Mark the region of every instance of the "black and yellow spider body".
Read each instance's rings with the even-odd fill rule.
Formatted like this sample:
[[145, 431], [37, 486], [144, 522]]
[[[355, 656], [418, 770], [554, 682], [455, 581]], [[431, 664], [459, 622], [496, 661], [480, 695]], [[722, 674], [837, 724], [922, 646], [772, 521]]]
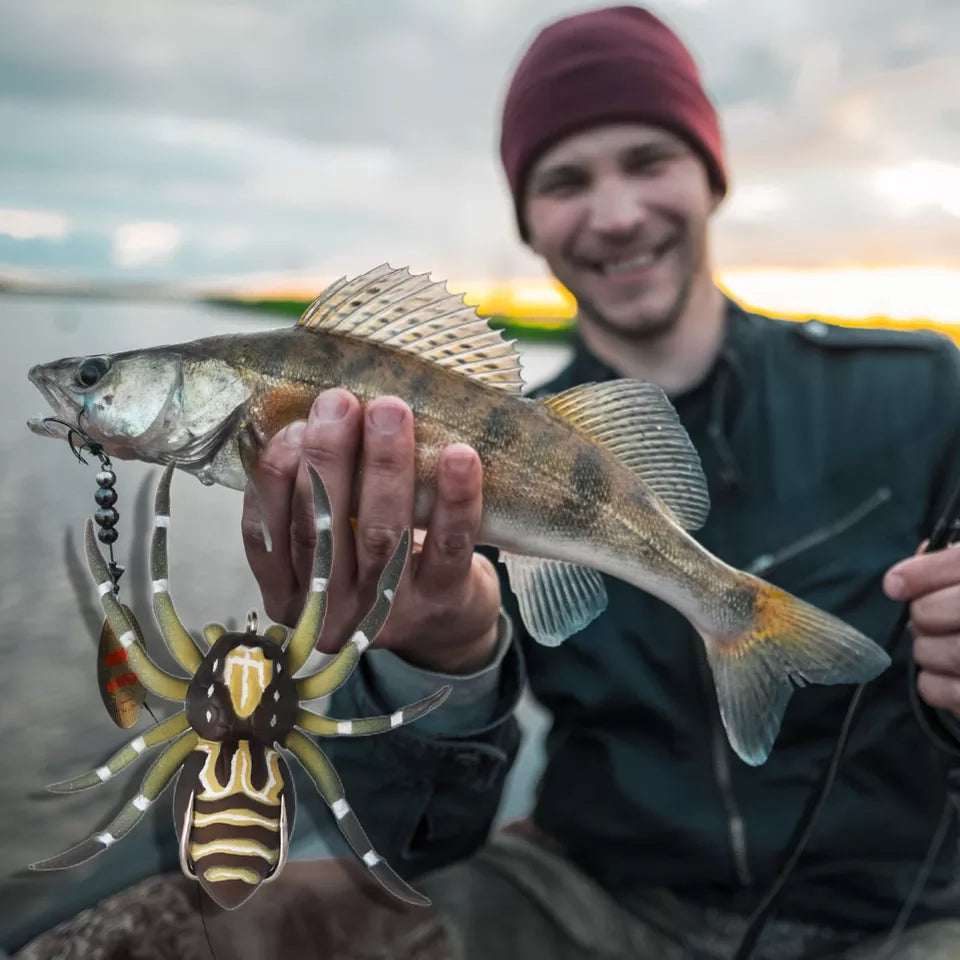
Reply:
[[343, 835], [374, 876], [393, 894], [409, 902], [425, 905], [428, 901], [404, 882], [374, 850], [348, 802], [334, 768], [310, 737], [365, 735], [387, 731], [421, 717], [445, 700], [449, 687], [387, 716], [337, 721], [306, 710], [300, 702], [328, 695], [346, 680], [385, 622], [406, 561], [410, 535], [406, 531], [381, 575], [374, 604], [336, 656], [314, 673], [296, 678], [313, 649], [324, 619], [333, 548], [329, 504], [318, 474], [310, 467], [317, 535], [311, 586], [299, 621], [288, 640], [286, 628], [272, 624], [262, 635], [256, 632], [256, 615], [250, 615], [246, 632], [229, 632], [218, 624], [208, 624], [202, 632], [209, 649], [203, 650], [181, 623], [170, 598], [167, 561], [171, 467], [166, 469], [158, 486], [151, 556], [155, 616], [166, 644], [190, 678], [176, 677], [159, 668], [144, 650], [133, 615], [116, 601], [108, 571], [88, 520], [86, 531], [87, 559], [107, 617], [147, 691], [184, 704], [184, 708], [131, 741], [99, 769], [47, 788], [61, 794], [86, 789], [111, 779], [150, 747], [167, 744], [144, 778], [138, 795], [101, 831], [64, 853], [32, 865], [33, 869], [64, 869], [86, 861], [125, 836], [178, 773], [174, 810], [182, 871], [196, 879], [216, 902], [227, 909], [236, 908], [279, 872], [285, 861], [295, 818], [295, 789], [280, 749], [286, 749], [301, 762], [330, 808]]

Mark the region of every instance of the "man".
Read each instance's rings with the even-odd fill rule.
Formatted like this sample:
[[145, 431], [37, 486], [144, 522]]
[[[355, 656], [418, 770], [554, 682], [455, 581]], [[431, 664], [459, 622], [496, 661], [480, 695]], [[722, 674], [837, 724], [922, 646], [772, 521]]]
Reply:
[[[894, 666], [868, 687], [841, 772], [757, 957], [874, 956], [891, 926], [913, 925], [886, 956], [955, 957], [960, 938], [956, 833], [947, 792], [953, 712], [960, 713], [960, 550], [911, 557], [945, 505], [960, 454], [960, 368], [954, 346], [934, 336], [790, 324], [746, 314], [713, 285], [708, 222], [728, 188], [720, 132], [690, 55], [664, 24], [639, 7], [616, 7], [568, 18], [543, 29], [520, 62], [506, 97], [500, 149], [522, 236], [578, 300], [579, 338], [571, 365], [543, 393], [620, 375], [653, 380], [669, 394], [704, 463], [713, 509], [698, 539], [721, 558], [781, 585], [887, 644], [902, 601], [910, 602], [912, 636], [893, 650]], [[381, 641], [330, 708], [337, 717], [385, 713], [450, 681], [455, 692], [437, 713], [390, 737], [328, 744], [351, 801], [381, 854], [431, 896], [447, 938], [427, 936], [433, 957], [730, 957], [750, 914], [778, 873], [798, 820], [830, 757], [852, 689], [814, 687], [795, 694], [770, 760], [756, 770], [741, 764], [726, 746], [699, 641], [677, 613], [627, 585], [607, 579], [610, 608], [596, 621], [556, 650], [539, 647], [523, 634], [512, 596], [474, 545], [480, 516], [481, 465], [474, 451], [459, 445], [444, 452], [428, 534]], [[330, 589], [342, 612], [324, 629], [320, 649], [335, 649], [370, 586], [412, 513], [413, 415], [398, 398], [381, 398], [363, 410], [349, 393], [334, 391], [319, 397], [306, 424], [295, 424], [271, 442], [259, 472], [276, 552], [266, 553], [250, 498], [243, 527], [248, 554], [271, 616], [292, 623], [308, 582], [312, 530], [303, 461], [315, 463], [329, 487], [337, 519], [337, 566]], [[533, 692], [554, 716], [533, 820], [485, 842], [518, 741], [512, 711], [526, 675]], [[357, 931], [386, 916], [381, 939], [398, 943], [412, 915], [341, 899]], [[305, 885], [330, 894], [333, 865], [292, 864]], [[356, 455], [363, 465], [355, 541], [347, 513]], [[911, 658], [915, 657], [923, 723], [910, 708]]]

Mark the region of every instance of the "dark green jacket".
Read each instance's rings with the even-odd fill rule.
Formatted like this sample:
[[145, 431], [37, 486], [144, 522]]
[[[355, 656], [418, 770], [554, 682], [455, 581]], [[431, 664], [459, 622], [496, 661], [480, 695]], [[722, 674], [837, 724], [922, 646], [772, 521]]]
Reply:
[[[419, 735], [413, 727], [383, 738], [329, 744], [351, 801], [379, 850], [400, 871], [410, 877], [469, 854], [487, 835], [519, 737], [511, 713], [526, 674], [532, 692], [554, 717], [534, 817], [584, 868], [615, 893], [655, 884], [724, 909], [750, 911], [775, 876], [802, 808], [829, 760], [853, 687], [809, 687], [794, 693], [770, 759], [758, 769], [743, 764], [726, 745], [700, 640], [682, 617], [663, 603], [617, 579], [605, 578], [610, 606], [602, 616], [558, 648], [542, 648], [523, 636], [501, 667], [500, 709], [491, 725], [468, 737], [447, 740]], [[705, 383], [673, 401], [702, 459], [713, 503], [708, 521], [695, 535], [713, 553], [835, 614], [886, 646], [900, 607], [883, 596], [880, 579], [891, 564], [914, 553], [942, 508], [960, 466], [960, 353], [940, 336], [783, 322], [749, 314], [730, 302], [725, 349]], [[844, 763], [779, 912], [839, 927], [882, 928], [892, 923], [918, 872], [944, 807], [952, 741], [933, 716], [941, 746], [924, 730], [910, 706], [909, 684], [910, 643], [905, 637], [893, 651], [894, 665], [868, 687]], [[956, 829], [951, 829], [914, 920], [942, 911], [956, 915], [960, 898], [936, 897], [959, 873]], [[387, 712], [397, 705], [381, 703], [363, 670], [337, 697], [333, 709], [338, 717]], [[617, 376], [579, 345], [571, 364], [543, 393]], [[515, 615], [514, 597], [505, 586], [504, 604]]]

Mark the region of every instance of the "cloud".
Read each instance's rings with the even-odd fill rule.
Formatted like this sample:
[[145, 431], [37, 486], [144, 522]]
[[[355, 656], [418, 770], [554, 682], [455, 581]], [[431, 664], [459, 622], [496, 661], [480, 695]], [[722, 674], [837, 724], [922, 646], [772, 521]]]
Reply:
[[931, 161], [916, 160], [901, 166], [879, 169], [873, 176], [873, 186], [878, 195], [888, 200], [894, 213], [903, 217], [907, 217], [919, 210], [930, 209], [941, 210], [955, 217], [960, 217], [960, 165]]
[[23, 209], [0, 209], [0, 233], [18, 240], [63, 240], [69, 233], [69, 221], [63, 214], [46, 211]]
[[115, 231], [113, 241], [113, 261], [116, 266], [125, 269], [166, 262], [182, 243], [181, 232], [174, 224], [160, 221], [142, 221], [122, 224]]
[[[545, 22], [588, 5], [581, 0], [466, 0], [461, 5], [409, 0], [374, 5], [290, 0], [197, 0], [187, 5], [161, 0], [52, 0], [50, 5], [0, 0], [5, 26], [0, 38], [0, 129], [18, 131], [0, 142], [0, 208], [56, 212], [79, 234], [114, 248], [116, 232], [129, 223], [164, 223], [178, 232], [177, 244], [127, 244], [98, 269], [165, 279], [275, 270], [320, 269], [343, 263], [361, 268], [383, 257], [471, 276], [537, 272], [537, 262], [515, 237], [511, 206], [497, 158], [498, 113], [510, 71], [525, 45]], [[960, 257], [952, 203], [903, 186], [903, 178], [953, 165], [960, 152], [960, 5], [951, 0], [781, 0], [664, 0], [654, 6], [689, 42], [722, 115], [733, 189], [717, 220], [717, 248], [726, 263], [804, 262], [821, 257], [848, 261], [879, 256], [913, 260], [935, 253]], [[68, 270], [78, 246], [50, 236]], [[38, 247], [23, 240], [25, 264]]]

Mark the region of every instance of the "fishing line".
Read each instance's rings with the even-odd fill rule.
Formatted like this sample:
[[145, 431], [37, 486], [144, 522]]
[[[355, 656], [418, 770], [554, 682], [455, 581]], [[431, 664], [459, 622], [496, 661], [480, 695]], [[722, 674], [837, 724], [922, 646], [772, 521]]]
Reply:
[[217, 960], [216, 952], [214, 950], [209, 930], [207, 924], [204, 908], [204, 893], [199, 883], [196, 886], [199, 912], [204, 933], [210, 954], [213, 960]]
[[[798, 822], [787, 848], [791, 851], [778, 875], [748, 920], [746, 930], [731, 960], [748, 960], [774, 910], [783, 889], [793, 872], [811, 836], [814, 824], [824, 805], [835, 780], [846, 746], [849, 741], [866, 684], [859, 684], [851, 697], [831, 758], [820, 785], [811, 795]], [[956, 541], [960, 535], [960, 480], [959, 478], [947, 505], [937, 522], [926, 546], [920, 553], [936, 552]], [[909, 602], [903, 607], [886, 646], [887, 653], [892, 653], [900, 641], [909, 620]], [[937, 844], [932, 843], [926, 857], [935, 856], [943, 840]], [[922, 867], [917, 880], [926, 884], [926, 872]], [[915, 886], [917, 899], [923, 890]], [[948, 826], [950, 819], [943, 815]], [[948, 797], [947, 813], [951, 805]], [[933, 837], [936, 841], [938, 830]]]

